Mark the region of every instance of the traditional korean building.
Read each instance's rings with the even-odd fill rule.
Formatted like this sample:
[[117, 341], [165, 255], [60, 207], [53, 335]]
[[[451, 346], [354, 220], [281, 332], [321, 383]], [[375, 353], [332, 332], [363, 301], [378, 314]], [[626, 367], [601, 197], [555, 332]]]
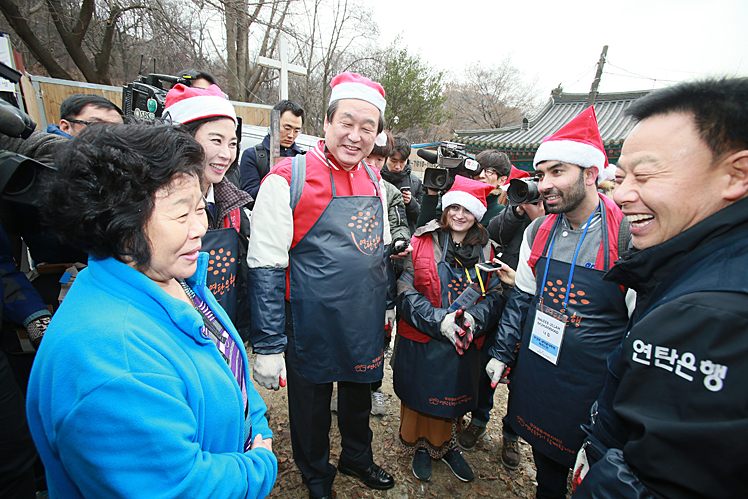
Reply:
[[[517, 168], [529, 171], [533, 171], [532, 162], [536, 151], [544, 138], [554, 133], [588, 106], [589, 94], [575, 94], [554, 90], [548, 103], [536, 116], [530, 119], [525, 118], [521, 125], [496, 129], [472, 130], [456, 130], [452, 141], [466, 144], [467, 153], [475, 154], [487, 149], [495, 149], [506, 153]], [[634, 125], [630, 117], [624, 116], [624, 112], [634, 100], [647, 95], [649, 91], [597, 94], [594, 105], [604, 145], [610, 162], [615, 164], [620, 156], [622, 143]]]

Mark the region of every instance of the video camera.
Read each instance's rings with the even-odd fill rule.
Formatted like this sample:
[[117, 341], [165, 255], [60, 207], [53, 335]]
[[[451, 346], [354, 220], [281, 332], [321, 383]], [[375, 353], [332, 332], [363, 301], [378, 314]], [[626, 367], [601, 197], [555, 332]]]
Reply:
[[[164, 89], [162, 82], [169, 82], [173, 86], [180, 83], [191, 88], [195, 79], [200, 77], [195, 71], [185, 71], [178, 76], [174, 76], [151, 73], [147, 76], [140, 76], [140, 69], [138, 80], [123, 86], [123, 96], [122, 109], [125, 116], [134, 116], [138, 121], [153, 122], [162, 118], [165, 107], [165, 99], [169, 89]], [[237, 115], [237, 125], [236, 132], [239, 146], [242, 136], [242, 118]]]
[[168, 89], [163, 88], [162, 82], [169, 82], [173, 85], [181, 83], [187, 86], [192, 86], [192, 80], [188, 78], [157, 74], [150, 74], [147, 76], [139, 76], [138, 80], [123, 86], [123, 111], [126, 116], [133, 116], [139, 121], [152, 122], [161, 117], [165, 107], [165, 99]]
[[445, 192], [450, 189], [457, 174], [471, 178], [479, 174], [482, 170], [481, 165], [465, 152], [465, 145], [453, 142], [442, 141], [436, 152], [422, 149], [417, 150], [417, 155], [429, 163], [437, 165], [437, 167], [427, 167], [424, 173], [423, 186], [429, 189]]
[[[39, 204], [38, 191], [32, 188], [40, 176], [45, 172], [54, 169], [32, 159], [14, 152], [7, 151], [0, 149], [0, 194], [3, 199], [29, 204]], [[30, 117], [19, 109], [4, 100], [0, 99], [0, 133], [12, 137], [27, 139], [37, 126]], [[0, 61], [0, 75], [14, 83], [19, 82], [22, 75]]]
[[529, 177], [527, 178], [515, 178], [510, 180], [510, 184], [507, 192], [507, 196], [511, 205], [515, 206], [528, 203], [537, 203], [540, 199], [540, 193], [538, 188], [539, 180], [537, 177]]

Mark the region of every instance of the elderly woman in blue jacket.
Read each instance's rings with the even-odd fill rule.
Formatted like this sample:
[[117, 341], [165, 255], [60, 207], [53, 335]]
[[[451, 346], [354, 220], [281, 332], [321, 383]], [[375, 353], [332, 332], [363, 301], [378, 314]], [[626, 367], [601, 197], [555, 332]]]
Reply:
[[206, 287], [207, 254], [199, 252], [207, 221], [199, 180], [203, 167], [203, 149], [188, 133], [166, 126], [89, 126], [58, 157], [59, 171], [49, 185], [47, 215], [62, 239], [89, 252], [89, 267], [80, 272], [48, 329], [34, 364], [28, 389], [27, 408], [30, 429], [46, 470], [50, 497], [79, 498], [120, 497], [261, 498], [270, 494], [278, 469], [263, 401], [249, 380], [249, 364], [243, 344], [232, 323]]

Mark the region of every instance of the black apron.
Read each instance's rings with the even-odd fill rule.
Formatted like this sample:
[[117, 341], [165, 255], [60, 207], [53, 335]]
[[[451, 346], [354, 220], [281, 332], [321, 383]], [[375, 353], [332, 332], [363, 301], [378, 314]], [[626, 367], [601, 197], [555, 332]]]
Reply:
[[213, 294], [217, 301], [224, 309], [233, 323], [237, 325], [237, 299], [238, 295], [236, 286], [239, 269], [239, 234], [235, 227], [226, 228], [207, 231], [201, 240], [202, 244], [201, 251], [209, 253], [209, 262], [207, 270], [206, 285]]
[[[397, 349], [394, 354], [393, 377], [394, 391], [404, 404], [414, 410], [438, 417], [453, 418], [461, 416], [475, 409], [477, 405], [478, 384], [481, 369], [480, 362], [480, 351], [473, 342], [461, 357], [453, 345], [446, 338], [432, 339], [425, 344], [400, 336], [397, 342]], [[463, 267], [454, 268], [445, 261], [447, 250], [445, 238], [441, 260], [436, 266], [441, 285], [441, 302], [444, 308], [448, 307], [470, 283]], [[477, 269], [468, 269], [472, 282], [478, 282]], [[482, 283], [487, 283], [488, 273], [481, 272]], [[485, 258], [481, 250], [481, 261]]]
[[383, 208], [376, 179], [369, 167], [362, 163], [377, 192], [376, 196], [337, 196], [332, 171], [329, 165], [332, 190], [332, 198], [315, 224], [289, 252], [290, 303], [292, 311], [295, 346], [302, 375], [312, 383], [327, 383], [337, 381], [369, 383], [383, 379], [383, 345], [386, 296], [385, 254], [382, 240], [383, 232]]
[[572, 265], [551, 258], [544, 284], [543, 280], [549, 246], [560, 226], [560, 215], [547, 241], [542, 257], [538, 259], [535, 268], [537, 288], [529, 309], [518, 359], [514, 372], [508, 410], [509, 421], [513, 429], [537, 450], [565, 466], [572, 467], [585, 435], [580, 426], [589, 420], [589, 409], [600, 393], [607, 373], [606, 358], [621, 342], [628, 319], [624, 290], [619, 285], [601, 279], [609, 267], [607, 227], [605, 207], [601, 202], [602, 218], [602, 230], [605, 258], [604, 271], [575, 265], [568, 303], [564, 313], [568, 318], [556, 366], [528, 348], [540, 298], [544, 297], [543, 305], [561, 311], [567, 286]]

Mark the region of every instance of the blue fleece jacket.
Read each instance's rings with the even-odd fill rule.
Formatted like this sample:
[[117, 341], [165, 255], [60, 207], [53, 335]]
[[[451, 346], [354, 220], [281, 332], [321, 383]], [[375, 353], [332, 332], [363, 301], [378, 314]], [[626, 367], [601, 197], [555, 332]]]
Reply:
[[[166, 294], [158, 285], [143, 274], [113, 258], [97, 259], [91, 256], [88, 267], [79, 274], [48, 329], [34, 363], [28, 389], [27, 408], [30, 429], [43, 462], [51, 498], [178, 498], [264, 498], [270, 493], [277, 475], [277, 460], [271, 452], [262, 447], [243, 453], [244, 427], [243, 401], [239, 386], [212, 340], [201, 336], [202, 317], [193, 307]], [[198, 260], [198, 269], [188, 283], [211, 308], [240, 345], [241, 340], [231, 322], [204, 285], [208, 255], [203, 253]], [[266, 406], [250, 381], [247, 355], [242, 348], [253, 435], [272, 436], [265, 417]]]
[[60, 129], [58, 125], [52, 124], [48, 124], [48, 126], [46, 132], [49, 133], [72, 139], [73, 137]]

